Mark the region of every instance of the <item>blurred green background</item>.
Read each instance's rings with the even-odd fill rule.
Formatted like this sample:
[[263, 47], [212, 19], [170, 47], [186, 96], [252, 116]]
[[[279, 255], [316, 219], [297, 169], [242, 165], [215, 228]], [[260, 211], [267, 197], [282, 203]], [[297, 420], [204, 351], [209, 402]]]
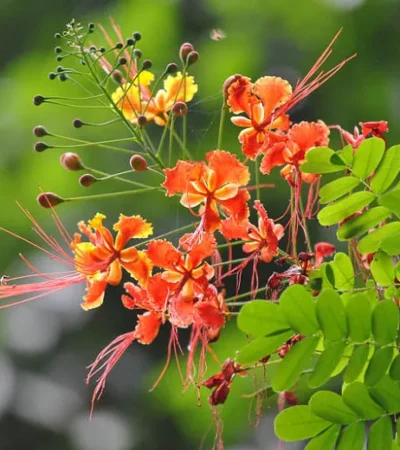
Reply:
[[[77, 173], [65, 171], [58, 162], [64, 148], [53, 148], [39, 154], [33, 151], [32, 128], [40, 123], [54, 133], [79, 139], [99, 140], [125, 137], [120, 124], [105, 128], [73, 129], [72, 120], [77, 117], [90, 122], [105, 120], [103, 114], [51, 105], [34, 106], [31, 98], [36, 94], [74, 96], [78, 90], [68, 82], [50, 81], [46, 75], [56, 67], [53, 36], [73, 17], [82, 22], [101, 22], [107, 26], [112, 15], [128, 37], [135, 30], [144, 34], [140, 45], [145, 57], [152, 59], [155, 73], [161, 73], [167, 63], [177, 60], [180, 43], [190, 41], [200, 53], [200, 60], [191, 71], [199, 85], [199, 91], [189, 109], [189, 148], [197, 158], [216, 146], [222, 82], [231, 74], [240, 73], [255, 79], [265, 74], [282, 76], [292, 83], [305, 74], [338, 30], [344, 26], [344, 32], [336, 44], [331, 66], [357, 51], [358, 57], [318, 91], [294, 109], [292, 121], [323, 119], [328, 125], [339, 124], [350, 131], [359, 121], [388, 120], [390, 128], [388, 139], [391, 144], [398, 142], [397, 121], [400, 113], [399, 42], [400, 3], [395, 0], [310, 0], [281, 2], [273, 0], [99, 0], [40, 0], [2, 0], [0, 4], [0, 137], [0, 226], [32, 238], [31, 226], [15, 203], [20, 202], [48, 229], [55, 232], [49, 212], [38, 207], [35, 198], [41, 188], [70, 197], [126, 188], [115, 181], [85, 190], [77, 182]], [[54, 296], [0, 312], [0, 450], [74, 450], [183, 449], [212, 448], [215, 420], [204, 397], [199, 409], [195, 389], [183, 393], [174, 362], [154, 393], [148, 392], [165, 362], [168, 331], [163, 331], [152, 347], [132, 346], [110, 376], [105, 394], [97, 405], [93, 420], [88, 420], [91, 391], [84, 383], [86, 367], [102, 348], [118, 335], [134, 328], [135, 315], [121, 307], [118, 290], [111, 291], [102, 309], [85, 313], [80, 308], [81, 288], [72, 288]], [[271, 425], [277, 399], [266, 402], [260, 424], [255, 428], [257, 404], [241, 395], [254, 393], [261, 380], [238, 379], [222, 414], [226, 448], [256, 450], [277, 448]], [[106, 213], [111, 225], [119, 213], [141, 214], [155, 224], [157, 234], [188, 222], [188, 215], [160, 193], [137, 197], [60, 205], [57, 211], [68, 229], [73, 233], [77, 220], [88, 220], [97, 211]], [[27, 270], [17, 257], [20, 251], [44, 271], [53, 269], [51, 262], [22, 242], [3, 233], [0, 237], [0, 273], [15, 276]], [[101, 170], [114, 171], [127, 169], [128, 157], [94, 148], [86, 148], [79, 152], [86, 164]], [[275, 172], [268, 180], [278, 183], [277, 189], [263, 191], [263, 199], [272, 218], [281, 215], [287, 200], [288, 188]], [[220, 359], [232, 355], [245, 341], [230, 323], [214, 348]], [[238, 153], [237, 129], [227, 121], [223, 147]], [[210, 31], [220, 27], [227, 35], [222, 41], [210, 40]], [[322, 235], [314, 235], [313, 239], [335, 240], [332, 230]], [[210, 375], [217, 369], [211, 362]], [[182, 333], [184, 348], [188, 336]]]

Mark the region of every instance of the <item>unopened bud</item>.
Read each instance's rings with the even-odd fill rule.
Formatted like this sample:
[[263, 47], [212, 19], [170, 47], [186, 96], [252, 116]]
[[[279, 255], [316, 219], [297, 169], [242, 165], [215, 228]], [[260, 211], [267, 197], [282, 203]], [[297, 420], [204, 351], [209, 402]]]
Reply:
[[104, 47], [100, 47], [99, 50], [101, 53], [105, 53], [106, 52], [106, 48]]
[[48, 133], [46, 129], [42, 126], [35, 126], [33, 130], [33, 134], [37, 137], [43, 137], [48, 135]]
[[199, 53], [195, 51], [193, 51], [189, 53], [187, 57], [187, 65], [189, 66], [195, 64], [199, 59]]
[[59, 80], [62, 82], [63, 82], [67, 81], [68, 77], [65, 73], [61, 73], [59, 76]]
[[50, 72], [48, 75], [48, 77], [50, 80], [54, 80], [56, 78], [56, 74], [54, 72]]
[[186, 103], [182, 102], [176, 102], [173, 107], [172, 110], [173, 115], [176, 117], [182, 117], [187, 115], [187, 107]]
[[84, 187], [89, 187], [98, 181], [99, 181], [97, 178], [90, 174], [83, 174], [79, 179], [79, 183]]
[[117, 49], [122, 49], [123, 47], [123, 43], [119, 42], [115, 45], [116, 50]]
[[64, 202], [65, 200], [61, 197], [54, 193], [50, 192], [44, 192], [46, 193], [42, 193], [37, 196], [37, 200], [38, 204], [44, 208], [51, 208], [56, 206]]
[[122, 72], [118, 70], [114, 70], [111, 75], [111, 78], [116, 84], [121, 85], [123, 82], [123, 76]]
[[228, 90], [231, 85], [240, 78], [243, 76], [239, 74], [235, 74], [227, 78], [223, 85], [222, 89], [223, 91], [224, 97], [227, 98], [228, 94]]
[[58, 73], [62, 73], [64, 71], [64, 67], [62, 66], [58, 66], [57, 65], [56, 70]]
[[147, 70], [151, 68], [152, 67], [152, 63], [151, 60], [145, 59], [147, 60], [144, 60], [142, 64], [142, 68], [143, 70]]
[[134, 57], [138, 59], [140, 59], [142, 56], [142, 51], [139, 49], [135, 49], [133, 52]]
[[56, 57], [56, 61], [59, 62], [61, 62], [63, 60], [63, 56], [60, 56], [60, 55]]
[[127, 59], [124, 57], [120, 57], [122, 58], [119, 58], [118, 64], [123, 66], [124, 65], [128, 64], [127, 63]]
[[127, 47], [132, 46], [135, 44], [135, 40], [132, 38], [128, 38], [126, 41], [126, 45]]
[[171, 64], [168, 64], [166, 69], [166, 73], [171, 74], [172, 74], [176, 73], [179, 69], [178, 65], [174, 63], [169, 63]]
[[194, 51], [194, 48], [192, 44], [190, 43], [185, 43], [181, 45], [179, 53], [180, 58], [183, 63], [187, 62], [186, 61], [187, 56], [192, 52]]
[[56, 46], [54, 50], [56, 54], [62, 53], [63, 50], [62, 49], [60, 46]]
[[33, 101], [34, 105], [38, 106], [42, 104], [44, 101], [45, 103], [45, 98], [41, 95], [35, 95], [33, 99]]
[[73, 120], [73, 126], [76, 128], [81, 128], [84, 124], [85, 123], [81, 120], [77, 118]]
[[49, 148], [51, 148], [50, 146], [43, 142], [36, 142], [34, 146], [34, 150], [38, 152], [42, 152]]
[[135, 40], [136, 41], [140, 41], [142, 37], [141, 33], [139, 32], [134, 32], [133, 35], [132, 35]]
[[95, 24], [93, 23], [89, 23], [88, 26], [89, 32], [93, 32], [94, 28], [95, 28]]
[[147, 116], [141, 115], [139, 115], [137, 119], [137, 123], [139, 127], [143, 127], [147, 125], [148, 121], [146, 117]]
[[59, 33], [55, 33], [54, 38], [57, 39], [61, 39], [61, 34]]
[[147, 162], [145, 158], [143, 156], [139, 155], [133, 155], [130, 159], [130, 164], [131, 168], [135, 171], [143, 171], [147, 170]]
[[66, 169], [72, 171], [78, 171], [84, 169], [84, 166], [80, 157], [76, 154], [71, 152], [68, 152], [61, 155], [60, 160], [60, 164]]

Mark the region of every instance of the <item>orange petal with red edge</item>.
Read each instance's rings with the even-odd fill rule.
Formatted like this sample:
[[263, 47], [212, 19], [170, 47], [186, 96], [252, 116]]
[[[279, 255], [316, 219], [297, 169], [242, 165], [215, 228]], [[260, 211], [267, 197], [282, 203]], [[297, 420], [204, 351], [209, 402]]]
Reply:
[[222, 328], [225, 324], [225, 317], [222, 311], [209, 302], [205, 301], [196, 303], [195, 308], [196, 315], [198, 316], [198, 320], [202, 325], [207, 326], [213, 329], [217, 329]]
[[248, 218], [249, 214], [248, 200], [250, 199], [250, 193], [245, 189], [240, 189], [237, 195], [231, 199], [225, 200], [219, 202], [222, 208], [226, 214], [232, 216], [236, 221], [240, 222]]
[[230, 107], [230, 111], [236, 114], [244, 112], [248, 114], [250, 106], [253, 85], [251, 81], [248, 77], [241, 76], [231, 83], [227, 91], [227, 103]]
[[283, 142], [274, 145], [268, 150], [262, 160], [260, 165], [260, 169], [261, 173], [265, 174], [269, 174], [274, 167], [280, 166], [286, 164], [286, 161], [284, 157], [283, 153], [287, 145]]
[[251, 159], [254, 160], [255, 158], [263, 148], [264, 138], [264, 132], [259, 132], [251, 128], [249, 128], [242, 131], [239, 135], [239, 141], [242, 145], [242, 153]]
[[135, 329], [135, 335], [137, 340], [142, 344], [148, 344], [152, 343], [157, 336], [161, 325], [161, 318], [159, 314], [154, 312], [147, 312], [143, 314], [137, 316], [138, 321], [137, 325]]
[[[216, 245], [216, 240], [212, 233], [204, 232], [201, 240], [197, 244], [190, 247], [188, 255], [192, 263], [192, 266], [195, 268], [206, 258], [211, 256], [214, 253]], [[189, 243], [187, 234], [180, 239]]]
[[250, 225], [248, 221], [237, 222], [233, 217], [229, 217], [229, 218], [223, 221], [222, 222], [220, 231], [227, 240], [236, 239], [248, 239], [248, 231]]
[[106, 275], [105, 273], [104, 275], [100, 275], [95, 277], [88, 278], [87, 289], [86, 287], [87, 293], [83, 298], [84, 302], [80, 304], [85, 311], [96, 308], [102, 305], [104, 297], [105, 290], [107, 286]]
[[329, 137], [330, 131], [323, 121], [313, 122], [307, 122], [303, 121], [298, 124], [293, 125], [288, 134], [290, 139], [296, 143], [300, 148], [300, 149], [304, 151], [317, 146], [327, 146], [329, 143]]
[[169, 310], [170, 314], [170, 323], [180, 328], [186, 328], [193, 323], [194, 311], [194, 305], [192, 301], [185, 301], [182, 296], [177, 296], [172, 299]]
[[145, 285], [149, 277], [150, 277], [153, 265], [146, 253], [142, 251], [137, 251], [137, 257], [134, 261], [124, 262], [121, 261], [121, 265], [129, 272], [131, 276], [137, 280], [141, 285]]
[[192, 208], [197, 206], [204, 201], [205, 201], [206, 197], [206, 196], [202, 194], [192, 193], [184, 193], [181, 198], [180, 202], [184, 207], [188, 208]]

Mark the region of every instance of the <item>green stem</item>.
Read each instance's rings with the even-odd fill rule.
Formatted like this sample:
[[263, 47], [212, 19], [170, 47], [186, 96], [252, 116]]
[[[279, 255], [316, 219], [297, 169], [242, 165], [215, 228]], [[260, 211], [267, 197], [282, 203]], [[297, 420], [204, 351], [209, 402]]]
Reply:
[[304, 215], [304, 209], [302, 196], [300, 194], [299, 199], [299, 206], [301, 214], [302, 221], [303, 223], [303, 229], [306, 241], [307, 247], [308, 252], [312, 252], [312, 246], [306, 217]]
[[164, 233], [153, 238], [139, 243], [139, 244], [136, 245], [136, 247], [139, 246], [144, 245], [148, 243], [153, 240], [163, 239], [164, 238], [180, 232], [186, 231], [193, 228], [193, 224], [189, 224], [165, 233]]
[[152, 191], [159, 189], [158, 187], [150, 187], [152, 188], [148, 188], [133, 190], [125, 191], [110, 193], [99, 194], [88, 196], [84, 196], [65, 198], [64, 200], [65, 202], [70, 201], [80, 201], [98, 199], [112, 198], [117, 197], [131, 195], [140, 194]]
[[225, 261], [220, 263], [216, 263], [212, 265], [213, 267], [224, 266], [226, 265], [239, 263], [244, 261], [248, 258], [246, 257], [244, 258], [240, 258], [228, 261]]
[[226, 113], [226, 110], [225, 99], [223, 99], [223, 103], [221, 109], [220, 119], [217, 144], [217, 149], [222, 149], [222, 141], [224, 129], [224, 125]]

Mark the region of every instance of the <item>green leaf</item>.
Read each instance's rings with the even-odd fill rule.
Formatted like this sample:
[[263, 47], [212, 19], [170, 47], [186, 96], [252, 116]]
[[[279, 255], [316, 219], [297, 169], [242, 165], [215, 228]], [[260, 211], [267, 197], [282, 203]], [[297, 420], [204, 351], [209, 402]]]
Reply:
[[371, 189], [375, 192], [379, 194], [386, 191], [391, 185], [396, 178], [400, 171], [400, 145], [396, 145], [388, 149], [385, 153], [384, 157], [375, 174], [371, 182]]
[[341, 197], [349, 192], [355, 188], [360, 184], [360, 180], [354, 177], [350, 176], [344, 176], [346, 177], [339, 178], [323, 186], [320, 190], [320, 204], [331, 202]]
[[326, 346], [326, 348], [320, 356], [312, 373], [309, 378], [308, 384], [310, 388], [315, 388], [320, 386], [326, 383], [329, 379], [336, 368], [339, 364], [343, 355], [346, 346], [345, 342], [338, 341]]
[[369, 346], [368, 344], [362, 345], [357, 348], [353, 353], [350, 358], [348, 365], [344, 374], [344, 380], [346, 383], [350, 383], [356, 380], [360, 375], [363, 371], [367, 363], [369, 354]]
[[399, 309], [392, 300], [381, 300], [374, 309], [372, 315], [372, 330], [375, 340], [378, 345], [383, 346], [392, 343], [396, 339], [399, 320]]
[[392, 413], [396, 413], [400, 412], [400, 388], [397, 383], [387, 375], [384, 375], [378, 383], [371, 387], [369, 387], [369, 392], [374, 401], [384, 408], [387, 412]]
[[342, 396], [330, 391], [319, 391], [312, 396], [309, 402], [310, 410], [316, 415], [326, 420], [337, 424], [346, 425], [354, 422], [359, 419], [358, 415], [344, 402]]
[[350, 145], [346, 145], [342, 150], [336, 151], [334, 155], [331, 156], [331, 162], [336, 165], [344, 165], [348, 167], [352, 165], [354, 157], [353, 151], [354, 153], [353, 147]]
[[344, 390], [342, 397], [345, 403], [358, 415], [365, 420], [373, 420], [383, 415], [385, 412], [380, 406], [373, 401], [368, 391], [367, 387], [363, 383], [355, 382], [348, 385]]
[[334, 377], [341, 373], [348, 365], [354, 350], [354, 344], [351, 343], [346, 346], [342, 357], [341, 360], [331, 375], [331, 377]]
[[357, 149], [355, 153], [353, 162], [352, 169], [353, 174], [361, 179], [366, 179], [378, 166], [384, 154], [385, 150], [385, 143], [383, 139], [377, 138], [372, 138], [363, 141]]
[[390, 368], [389, 374], [392, 379], [396, 381], [400, 381], [400, 354], [398, 355], [397, 355], [395, 359], [394, 359]]
[[375, 351], [370, 361], [367, 369], [365, 375], [365, 384], [371, 386], [376, 385], [382, 378], [385, 374], [389, 367], [392, 361], [393, 357], [394, 351], [392, 347], [384, 347]]
[[315, 147], [306, 152], [306, 161], [300, 166], [300, 170], [305, 173], [313, 173], [320, 174], [336, 172], [345, 170], [340, 166], [334, 165], [330, 160], [331, 156], [336, 152], [326, 147]]
[[349, 334], [350, 337], [353, 342], [363, 342], [369, 338], [371, 333], [371, 321], [372, 313], [369, 298], [363, 293], [359, 293], [353, 295], [350, 297], [346, 306]]
[[321, 433], [317, 436], [311, 439], [311, 440], [306, 446], [303, 450], [333, 450], [341, 429], [340, 425], [331, 425], [330, 427]]
[[387, 238], [394, 235], [399, 234], [400, 230], [400, 222], [392, 222], [381, 227], [377, 229], [360, 240], [358, 244], [358, 249], [361, 254], [373, 253], [379, 250], [383, 240]]
[[297, 332], [303, 335], [310, 335], [319, 331], [319, 325], [316, 316], [316, 306], [311, 294], [304, 286], [296, 284], [285, 289], [280, 298], [280, 309], [283, 314], [284, 318], [291, 327]]
[[241, 349], [239, 353], [237, 358], [239, 363], [244, 364], [255, 362], [270, 354], [280, 347], [283, 344], [293, 335], [293, 331], [289, 330], [290, 331], [285, 331], [269, 336], [261, 336], [255, 339]]
[[348, 255], [344, 253], [339, 252], [334, 256], [334, 261], [329, 263], [333, 271], [334, 275], [334, 284], [336, 289], [344, 291], [345, 290], [351, 290], [354, 286], [354, 271], [352, 262]]
[[384, 239], [381, 244], [381, 249], [391, 256], [399, 255], [400, 253], [400, 241], [399, 236], [395, 235], [396, 236], [390, 236]]
[[370, 204], [375, 199], [375, 195], [371, 192], [361, 191], [363, 192], [357, 192], [323, 208], [318, 215], [318, 219], [321, 225], [326, 226], [337, 224]]
[[362, 450], [364, 445], [365, 433], [365, 424], [362, 422], [356, 422], [351, 424], [347, 427], [342, 432], [339, 438], [336, 450]]
[[392, 260], [392, 258], [384, 252], [378, 251], [374, 256], [372, 261], [370, 265], [371, 271], [374, 278], [377, 283], [384, 287], [391, 285], [394, 281], [395, 276], [395, 272]]
[[264, 336], [289, 330], [290, 326], [283, 316], [281, 312], [278, 304], [269, 302], [265, 300], [254, 300], [247, 303], [242, 307], [238, 317], [237, 326], [244, 332], [253, 336]]
[[367, 450], [376, 450], [391, 449], [393, 436], [392, 433], [392, 423], [390, 417], [382, 417], [373, 424], [370, 429], [368, 437]]
[[386, 207], [378, 206], [365, 211], [360, 215], [349, 220], [342, 224], [337, 231], [337, 236], [339, 240], [343, 241], [355, 238], [367, 232], [372, 228], [378, 225], [390, 216], [390, 212]]
[[319, 338], [314, 336], [302, 340], [294, 345], [279, 364], [272, 381], [272, 386], [275, 392], [279, 392], [289, 390], [291, 389], [303, 370], [304, 370], [309, 366], [311, 357], [318, 344]]
[[396, 264], [395, 269], [395, 274], [396, 278], [400, 280], [400, 261]]
[[310, 406], [302, 405], [291, 407], [280, 412], [276, 418], [274, 423], [275, 433], [278, 438], [288, 442], [292, 442], [311, 438], [317, 435], [332, 425], [332, 423], [321, 418], [312, 413], [309, 407]]
[[387, 208], [393, 213], [400, 217], [400, 188], [398, 188], [386, 193], [379, 198], [378, 201], [379, 204]]
[[316, 310], [317, 318], [326, 340], [335, 341], [347, 336], [347, 329], [346, 312], [342, 301], [338, 293], [332, 289], [328, 288], [321, 292], [317, 299], [316, 306]]

